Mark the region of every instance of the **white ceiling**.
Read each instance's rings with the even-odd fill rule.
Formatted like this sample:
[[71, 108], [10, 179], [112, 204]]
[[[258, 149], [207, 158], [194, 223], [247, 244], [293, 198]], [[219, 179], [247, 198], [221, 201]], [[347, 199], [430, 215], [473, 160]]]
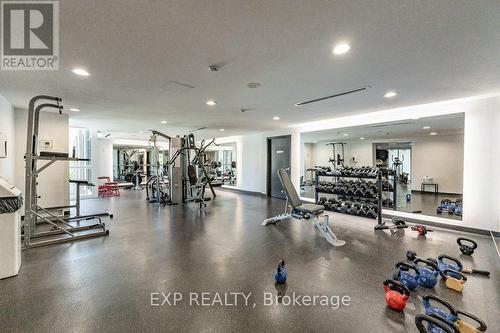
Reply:
[[[186, 130], [206, 126], [207, 130], [198, 132], [197, 137], [224, 136], [281, 128], [294, 124], [351, 114], [467, 96], [497, 92], [500, 81], [500, 30], [498, 26], [500, 3], [496, 0], [471, 1], [467, 0], [415, 1], [398, 0], [344, 1], [314, 0], [309, 1], [259, 0], [174, 0], [170, 1], [102, 0], [66, 0], [60, 2], [60, 70], [56, 72], [38, 71], [34, 72], [4, 71], [0, 73], [0, 92], [16, 106], [26, 108], [29, 98], [37, 93], [53, 94], [63, 98], [66, 109], [73, 107], [81, 109], [81, 113], [71, 113], [71, 123], [89, 126], [124, 137], [143, 131], [154, 128], [170, 134], [183, 134]], [[373, 87], [367, 91], [297, 108], [293, 104], [367, 85]], [[331, 47], [338, 41], [349, 41], [352, 46], [351, 52], [343, 56], [333, 57]], [[86, 67], [91, 74], [89, 78], [77, 77], [68, 70], [76, 66]], [[397, 90], [400, 94], [392, 100], [381, 97], [388, 90]], [[225, 64], [217, 73], [208, 72], [209, 64]], [[169, 81], [179, 81], [196, 87], [180, 89]], [[217, 107], [207, 107], [204, 102], [212, 98], [218, 101]], [[261, 88], [250, 89], [245, 86], [250, 82], [260, 82]], [[254, 109], [241, 114], [240, 108]], [[160, 120], [168, 120], [168, 125], [160, 125]], [[280, 121], [271, 120], [276, 115], [281, 117]]]
[[[437, 136], [463, 134], [464, 128], [464, 113], [452, 114], [432, 117], [428, 117], [412, 120], [406, 120], [352, 127], [303, 133], [301, 135], [301, 142], [306, 143], [329, 142], [341, 142], [364, 139], [366, 140], [389, 139], [406, 139], [425, 136], [430, 136], [430, 133], [436, 133]], [[427, 129], [423, 127], [431, 127]]]

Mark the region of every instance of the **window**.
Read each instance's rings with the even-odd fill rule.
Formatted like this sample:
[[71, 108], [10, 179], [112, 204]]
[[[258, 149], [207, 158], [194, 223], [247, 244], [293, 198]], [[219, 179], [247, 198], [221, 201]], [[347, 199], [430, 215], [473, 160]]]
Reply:
[[[69, 161], [69, 178], [72, 180], [86, 180], [90, 182], [92, 181], [91, 164], [90, 160], [91, 156], [91, 139], [89, 130], [85, 128], [75, 127], [69, 127], [69, 149], [70, 157], [76, 157], [82, 159], [89, 159], [89, 161]], [[80, 189], [80, 195], [82, 198], [92, 196], [93, 192], [93, 187], [83, 186]], [[75, 184], [70, 183], [70, 200], [75, 200], [76, 196], [76, 188]]]

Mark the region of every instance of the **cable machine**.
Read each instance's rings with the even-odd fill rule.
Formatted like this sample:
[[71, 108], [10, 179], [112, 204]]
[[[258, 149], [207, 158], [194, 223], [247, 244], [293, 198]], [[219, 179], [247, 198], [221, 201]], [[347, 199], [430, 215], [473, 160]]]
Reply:
[[[156, 130], [152, 130], [153, 134], [150, 139], [153, 144], [153, 162], [155, 175], [148, 180], [147, 193], [147, 198], [148, 202], [156, 202], [164, 205], [168, 204], [172, 205], [181, 202], [185, 203], [190, 202], [196, 202], [200, 204], [200, 208], [206, 206], [205, 202], [212, 199], [205, 197], [205, 193], [207, 186], [212, 194], [212, 198], [216, 197], [210, 177], [205, 167], [206, 150], [210, 145], [215, 144], [215, 138], [206, 144], [204, 139], [198, 147], [196, 146], [193, 133], [180, 137], [171, 137]], [[166, 162], [164, 166], [159, 164], [159, 148], [157, 144], [158, 137], [162, 137], [169, 140], [169, 147], [170, 159]], [[166, 168], [167, 176], [165, 181], [163, 172]], [[164, 191], [165, 184], [167, 185]]]
[[[38, 152], [37, 148], [39, 127], [39, 114], [44, 109], [57, 109], [62, 115], [62, 98], [40, 95], [32, 98], [29, 103], [28, 113], [27, 136], [25, 179], [25, 208], [24, 231], [24, 244], [26, 248], [49, 245], [97, 237], [105, 236], [109, 233], [100, 217], [105, 216], [112, 218], [112, 214], [108, 212], [91, 215], [79, 215], [79, 208], [75, 217], [60, 217], [52, 212], [56, 209], [80, 207], [76, 205], [42, 208], [37, 202], [38, 197], [37, 190], [37, 178], [40, 173], [58, 161], [91, 161], [87, 159], [69, 157], [69, 153], [49, 152]], [[70, 223], [85, 220], [94, 220], [98, 223], [74, 226]], [[37, 225], [43, 223], [52, 226], [52, 228], [40, 231]], [[38, 161], [48, 161], [43, 165], [38, 169]], [[84, 230], [84, 234], [76, 234]], [[39, 100], [45, 103], [39, 104]]]
[[[332, 146], [333, 158], [328, 159], [330, 163], [332, 163], [334, 169], [341, 168], [343, 168], [345, 159], [343, 158], [345, 157], [344, 152], [344, 146], [348, 143], [340, 142], [330, 142], [332, 143], [327, 143], [326, 146]], [[336, 150], [336, 146], [340, 146], [340, 149], [341, 153], [337, 153]]]

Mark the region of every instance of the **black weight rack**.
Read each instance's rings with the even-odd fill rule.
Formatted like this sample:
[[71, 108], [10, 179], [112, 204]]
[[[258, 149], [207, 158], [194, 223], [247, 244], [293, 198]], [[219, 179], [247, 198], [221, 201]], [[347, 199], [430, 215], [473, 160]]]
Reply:
[[[377, 200], [378, 213], [377, 214], [377, 221], [378, 225], [383, 225], [382, 216], [382, 210], [383, 192], [389, 192], [393, 192], [394, 199], [395, 199], [396, 184], [394, 184], [394, 190], [392, 191], [388, 188], [388, 191], [383, 191], [383, 181], [382, 172], [379, 170], [375, 176], [370, 176], [362, 175], [364, 176], [346, 175], [342, 175], [334, 174], [331, 172], [316, 172], [315, 181], [315, 202], [318, 203], [320, 193], [324, 194], [333, 195], [341, 195], [329, 192], [318, 191], [318, 186], [321, 178], [326, 177], [335, 179], [335, 182], [338, 182], [340, 178], [367, 179], [376, 179], [377, 187], [378, 189], [376, 198]], [[354, 196], [359, 199], [365, 198], [369, 198], [371, 197], [359, 196]], [[394, 205], [396, 205], [396, 201], [394, 200]]]

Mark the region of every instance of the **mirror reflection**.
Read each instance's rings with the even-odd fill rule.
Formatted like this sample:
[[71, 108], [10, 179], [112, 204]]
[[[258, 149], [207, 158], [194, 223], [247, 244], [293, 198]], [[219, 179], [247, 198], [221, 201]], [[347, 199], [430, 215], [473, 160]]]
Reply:
[[[313, 199], [334, 202], [340, 198], [352, 203], [361, 202], [360, 207], [369, 205], [377, 195], [378, 188], [371, 186], [377, 184], [376, 178], [371, 177], [367, 171], [376, 170], [381, 174], [383, 208], [418, 214], [461, 220], [463, 211], [462, 202], [463, 172], [463, 140], [464, 114], [448, 115], [336, 129], [302, 133], [301, 138], [301, 175], [300, 182], [301, 196]], [[366, 212], [354, 212], [345, 210], [339, 212], [359, 215]], [[334, 204], [331, 210], [338, 211]], [[370, 191], [376, 192], [373, 196]]]
[[206, 159], [205, 164], [208, 173], [211, 177], [213, 184], [219, 184], [231, 186], [237, 186], [237, 179], [236, 175], [237, 171], [236, 156], [236, 142], [231, 143], [223, 143], [216, 146], [212, 145], [206, 151]]

